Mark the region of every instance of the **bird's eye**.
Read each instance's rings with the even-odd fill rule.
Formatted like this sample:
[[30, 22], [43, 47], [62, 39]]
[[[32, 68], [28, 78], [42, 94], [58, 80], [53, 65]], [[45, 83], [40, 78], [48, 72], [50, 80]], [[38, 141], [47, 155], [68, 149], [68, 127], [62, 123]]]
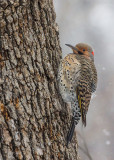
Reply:
[[85, 51], [85, 49], [82, 50]]

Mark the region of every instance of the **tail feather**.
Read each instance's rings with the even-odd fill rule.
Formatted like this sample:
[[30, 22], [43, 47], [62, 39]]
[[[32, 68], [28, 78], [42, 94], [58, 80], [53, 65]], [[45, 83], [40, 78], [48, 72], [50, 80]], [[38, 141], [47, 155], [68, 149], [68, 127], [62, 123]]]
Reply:
[[71, 142], [75, 128], [75, 123], [74, 116], [71, 121], [71, 123], [69, 131], [67, 135], [67, 140], [66, 138], [67, 144], [66, 144], [68, 148], [69, 141], [70, 142]]
[[83, 115], [82, 122], [82, 124], [85, 128], [86, 126], [86, 113], [81, 115]]

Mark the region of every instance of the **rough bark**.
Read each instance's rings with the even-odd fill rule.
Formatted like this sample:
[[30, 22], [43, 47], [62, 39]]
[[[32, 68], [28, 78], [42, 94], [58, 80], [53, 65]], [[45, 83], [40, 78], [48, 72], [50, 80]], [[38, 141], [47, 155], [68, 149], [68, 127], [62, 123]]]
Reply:
[[59, 159], [62, 160], [78, 160], [77, 149], [77, 145], [76, 136], [74, 136], [74, 143], [70, 144], [68, 149], [65, 145], [65, 137], [68, 130], [68, 124], [70, 117], [68, 110], [64, 111], [62, 106], [66, 107], [61, 98], [58, 91], [57, 81], [57, 71], [61, 57], [61, 50], [59, 42], [59, 34], [58, 27], [55, 21], [56, 16], [55, 14], [52, 0], [1, 0], [0, 3], [0, 30], [1, 34], [0, 43], [0, 160], [23, 160], [33, 160], [31, 159], [39, 160], [43, 159], [48, 160], [55, 160]]

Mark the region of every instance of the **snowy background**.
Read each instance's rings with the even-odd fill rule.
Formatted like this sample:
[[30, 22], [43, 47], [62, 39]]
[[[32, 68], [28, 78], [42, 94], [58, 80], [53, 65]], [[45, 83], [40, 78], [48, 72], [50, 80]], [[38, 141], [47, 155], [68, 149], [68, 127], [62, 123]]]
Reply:
[[[93, 160], [114, 160], [114, 0], [54, 0], [54, 4], [56, 12], [57, 18], [57, 22], [59, 26], [61, 48], [62, 46], [63, 57], [72, 51], [64, 44], [69, 44], [74, 45], [80, 42], [84, 42], [89, 44], [93, 46], [95, 54], [95, 62], [98, 73], [98, 85], [97, 90], [93, 99], [92, 99], [88, 114], [87, 115], [87, 127], [83, 129], [88, 148]], [[80, 153], [82, 160], [88, 160], [88, 157], [81, 153]], [[82, 132], [81, 128], [81, 122], [76, 128], [80, 133]], [[78, 135], [79, 145], [83, 148], [83, 143]]]

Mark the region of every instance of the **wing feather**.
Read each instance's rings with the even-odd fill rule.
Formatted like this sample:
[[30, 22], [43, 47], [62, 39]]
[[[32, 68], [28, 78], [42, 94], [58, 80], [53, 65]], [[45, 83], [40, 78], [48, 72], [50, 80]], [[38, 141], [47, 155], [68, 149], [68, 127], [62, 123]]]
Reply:
[[76, 91], [78, 102], [80, 109], [81, 113], [81, 117], [83, 125], [86, 126], [86, 116], [90, 102], [91, 97], [91, 93], [88, 89], [87, 85], [84, 83], [86, 82], [82, 83], [81, 84], [77, 86]]

